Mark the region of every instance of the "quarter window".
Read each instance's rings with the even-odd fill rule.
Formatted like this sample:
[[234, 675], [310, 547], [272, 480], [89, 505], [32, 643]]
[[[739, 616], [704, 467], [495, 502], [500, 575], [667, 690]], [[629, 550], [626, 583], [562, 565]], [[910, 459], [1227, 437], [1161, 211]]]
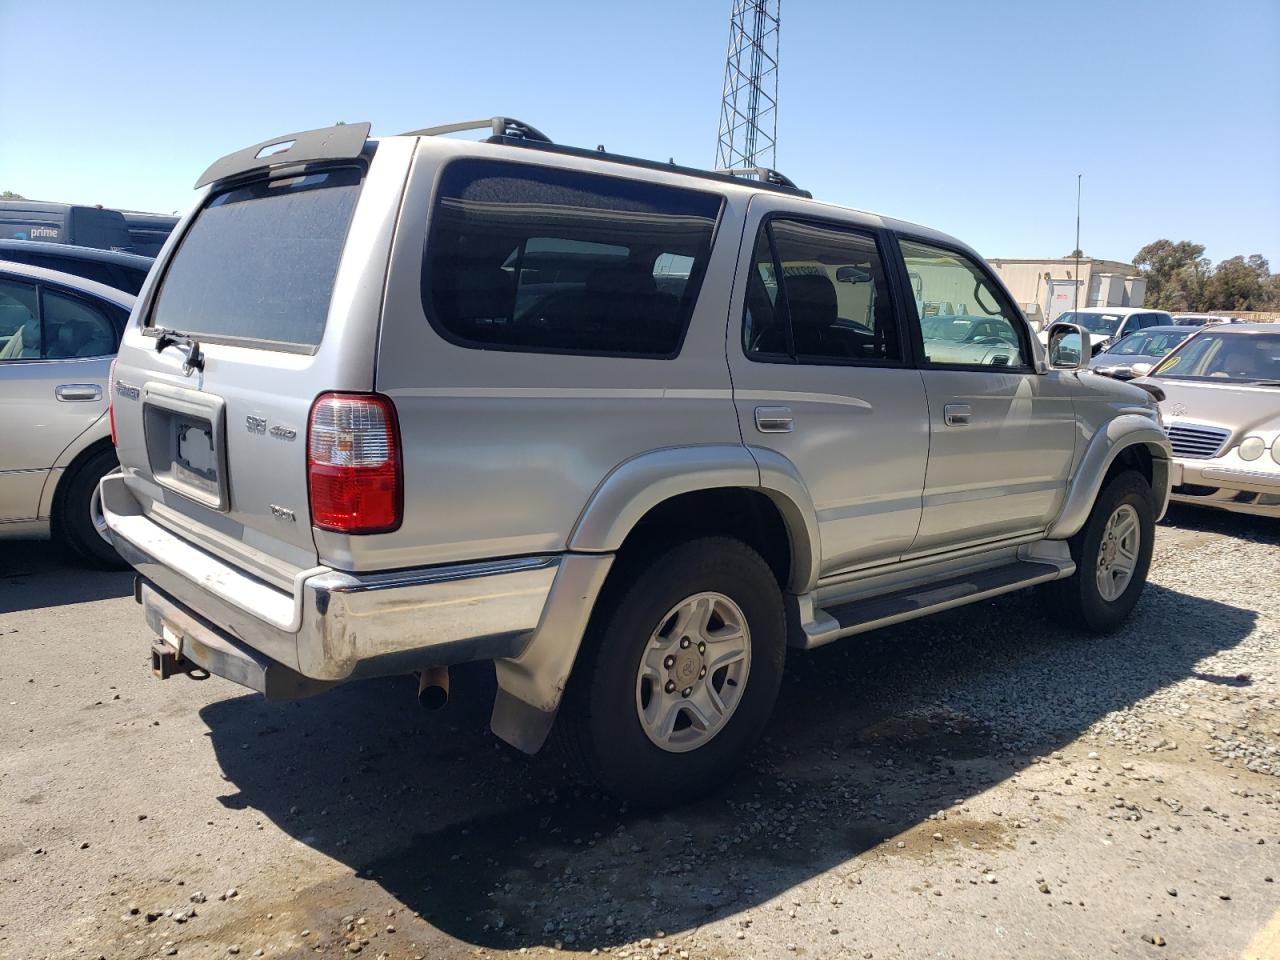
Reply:
[[1009, 308], [980, 268], [966, 257], [950, 251], [913, 241], [903, 241], [900, 245], [912, 286], [922, 335], [925, 362], [934, 366], [1026, 367], [1028, 362], [1018, 330], [1024, 321]]
[[422, 294], [427, 317], [445, 338], [467, 347], [535, 352], [668, 358], [678, 353], [698, 296], [722, 202], [713, 194], [591, 174], [498, 161], [458, 160], [447, 167], [441, 179], [423, 265]]
[[775, 218], [764, 225], [757, 238], [752, 269], [747, 281], [743, 335], [746, 354], [759, 360], [783, 360], [806, 363], [898, 363], [902, 357], [899, 330], [875, 237], [838, 227]]
[[81, 300], [54, 292], [44, 287], [42, 293], [44, 339], [44, 357], [51, 359], [106, 356], [115, 353], [118, 345], [116, 330], [111, 320], [99, 309]]

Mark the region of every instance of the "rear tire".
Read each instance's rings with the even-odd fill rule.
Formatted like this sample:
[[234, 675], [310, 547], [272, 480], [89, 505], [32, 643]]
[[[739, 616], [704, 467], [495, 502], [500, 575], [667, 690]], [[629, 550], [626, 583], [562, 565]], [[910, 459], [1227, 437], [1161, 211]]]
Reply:
[[73, 474], [63, 478], [63, 487], [59, 491], [53, 519], [55, 537], [77, 558], [93, 566], [110, 569], [123, 569], [127, 566], [113, 547], [98, 531], [92, 515], [92, 507], [99, 482], [104, 476], [117, 468], [118, 462], [114, 448], [103, 448], [90, 455], [75, 466]]
[[627, 579], [606, 595], [592, 620], [557, 723], [557, 733], [571, 759], [588, 778], [613, 795], [646, 807], [674, 805], [721, 787], [758, 742], [779, 692], [785, 655], [785, 616], [779, 585], [764, 560], [745, 544], [728, 538], [708, 537], [676, 545], [642, 565], [616, 571]]
[[1049, 584], [1045, 592], [1053, 613], [1075, 626], [1095, 634], [1106, 634], [1118, 629], [1131, 613], [1146, 582], [1153, 552], [1155, 528], [1151, 489], [1144, 477], [1135, 471], [1125, 471], [1114, 476], [1099, 494], [1083, 529], [1068, 542], [1077, 570], [1071, 578]]

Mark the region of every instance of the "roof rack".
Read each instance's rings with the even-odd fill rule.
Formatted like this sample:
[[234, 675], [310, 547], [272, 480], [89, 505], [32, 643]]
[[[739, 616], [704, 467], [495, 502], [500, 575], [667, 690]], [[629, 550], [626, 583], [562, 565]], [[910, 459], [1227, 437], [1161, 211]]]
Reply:
[[407, 132], [401, 136], [436, 136], [476, 129], [490, 129], [491, 135], [485, 142], [540, 150], [566, 155], [584, 157], [653, 170], [659, 170], [725, 182], [741, 184], [743, 179], [754, 178], [752, 185], [811, 198], [813, 194], [800, 188], [789, 178], [777, 171], [766, 167], [751, 167], [736, 169], [709, 170], [678, 165], [673, 160], [666, 163], [611, 153], [601, 146], [590, 149], [554, 143], [550, 138], [531, 125], [509, 117], [497, 116], [489, 118], [441, 125]]
[[546, 143], [553, 143], [549, 137], [531, 125], [516, 119], [502, 116], [495, 116], [490, 118], [467, 121], [441, 125], [405, 132], [402, 136], [436, 136], [472, 130], [490, 128], [492, 139], [504, 139], [509, 138]]
[[783, 174], [771, 168], [760, 166], [753, 167], [731, 168], [722, 168], [715, 170], [715, 173], [737, 177], [753, 177], [762, 182], [794, 189], [798, 189], [795, 183]]

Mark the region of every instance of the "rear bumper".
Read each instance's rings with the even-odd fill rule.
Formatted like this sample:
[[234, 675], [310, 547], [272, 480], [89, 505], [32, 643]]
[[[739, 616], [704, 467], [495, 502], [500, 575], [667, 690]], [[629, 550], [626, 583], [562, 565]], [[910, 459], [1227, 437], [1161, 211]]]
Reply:
[[1173, 464], [1173, 488], [1171, 499], [1175, 502], [1207, 506], [1250, 515], [1280, 518], [1280, 473], [1262, 470], [1254, 471], [1226, 466], [1210, 461], [1176, 459]]
[[[100, 486], [102, 513], [109, 538], [121, 556], [138, 570], [145, 583], [139, 595], [149, 623], [187, 658], [208, 670], [269, 694], [306, 686], [301, 679], [325, 682], [403, 672], [473, 660], [519, 657], [526, 649], [543, 615], [562, 558], [548, 556], [371, 574], [355, 574], [318, 567], [298, 573], [291, 593], [278, 589], [199, 549], [148, 518], [120, 475], [109, 475]], [[277, 670], [280, 683], [268, 683], [269, 660], [281, 665], [298, 679]]]

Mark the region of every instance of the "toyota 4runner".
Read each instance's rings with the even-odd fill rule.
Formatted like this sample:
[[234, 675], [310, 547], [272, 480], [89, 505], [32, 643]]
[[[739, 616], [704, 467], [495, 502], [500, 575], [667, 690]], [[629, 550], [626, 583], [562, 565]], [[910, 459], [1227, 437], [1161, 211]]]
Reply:
[[[610, 791], [645, 802], [675, 802], [720, 783], [760, 737], [779, 689], [786, 646], [803, 649], [1039, 584], [1062, 615], [1095, 632], [1115, 629], [1138, 601], [1169, 492], [1169, 450], [1152, 392], [1088, 373], [1088, 331], [1058, 324], [1048, 346], [1079, 337], [1063, 366], [1051, 363], [1003, 285], [973, 250], [936, 230], [814, 201], [774, 170], [707, 172], [553, 144], [529, 125], [497, 117], [483, 142], [446, 136], [474, 123], [371, 139], [367, 123], [294, 134], [227, 155], [200, 177], [197, 207], [175, 229], [139, 297], [112, 375], [113, 432], [122, 469], [100, 484], [102, 515], [116, 549], [138, 569], [137, 596], [153, 633], [152, 664], [161, 677], [192, 664], [278, 699], [303, 696], [355, 678], [417, 673], [423, 700], [444, 700], [449, 664], [487, 659], [497, 668], [493, 732], [528, 753], [540, 748], [554, 724], [588, 774]], [[924, 309], [937, 301], [954, 306], [945, 317]]]

